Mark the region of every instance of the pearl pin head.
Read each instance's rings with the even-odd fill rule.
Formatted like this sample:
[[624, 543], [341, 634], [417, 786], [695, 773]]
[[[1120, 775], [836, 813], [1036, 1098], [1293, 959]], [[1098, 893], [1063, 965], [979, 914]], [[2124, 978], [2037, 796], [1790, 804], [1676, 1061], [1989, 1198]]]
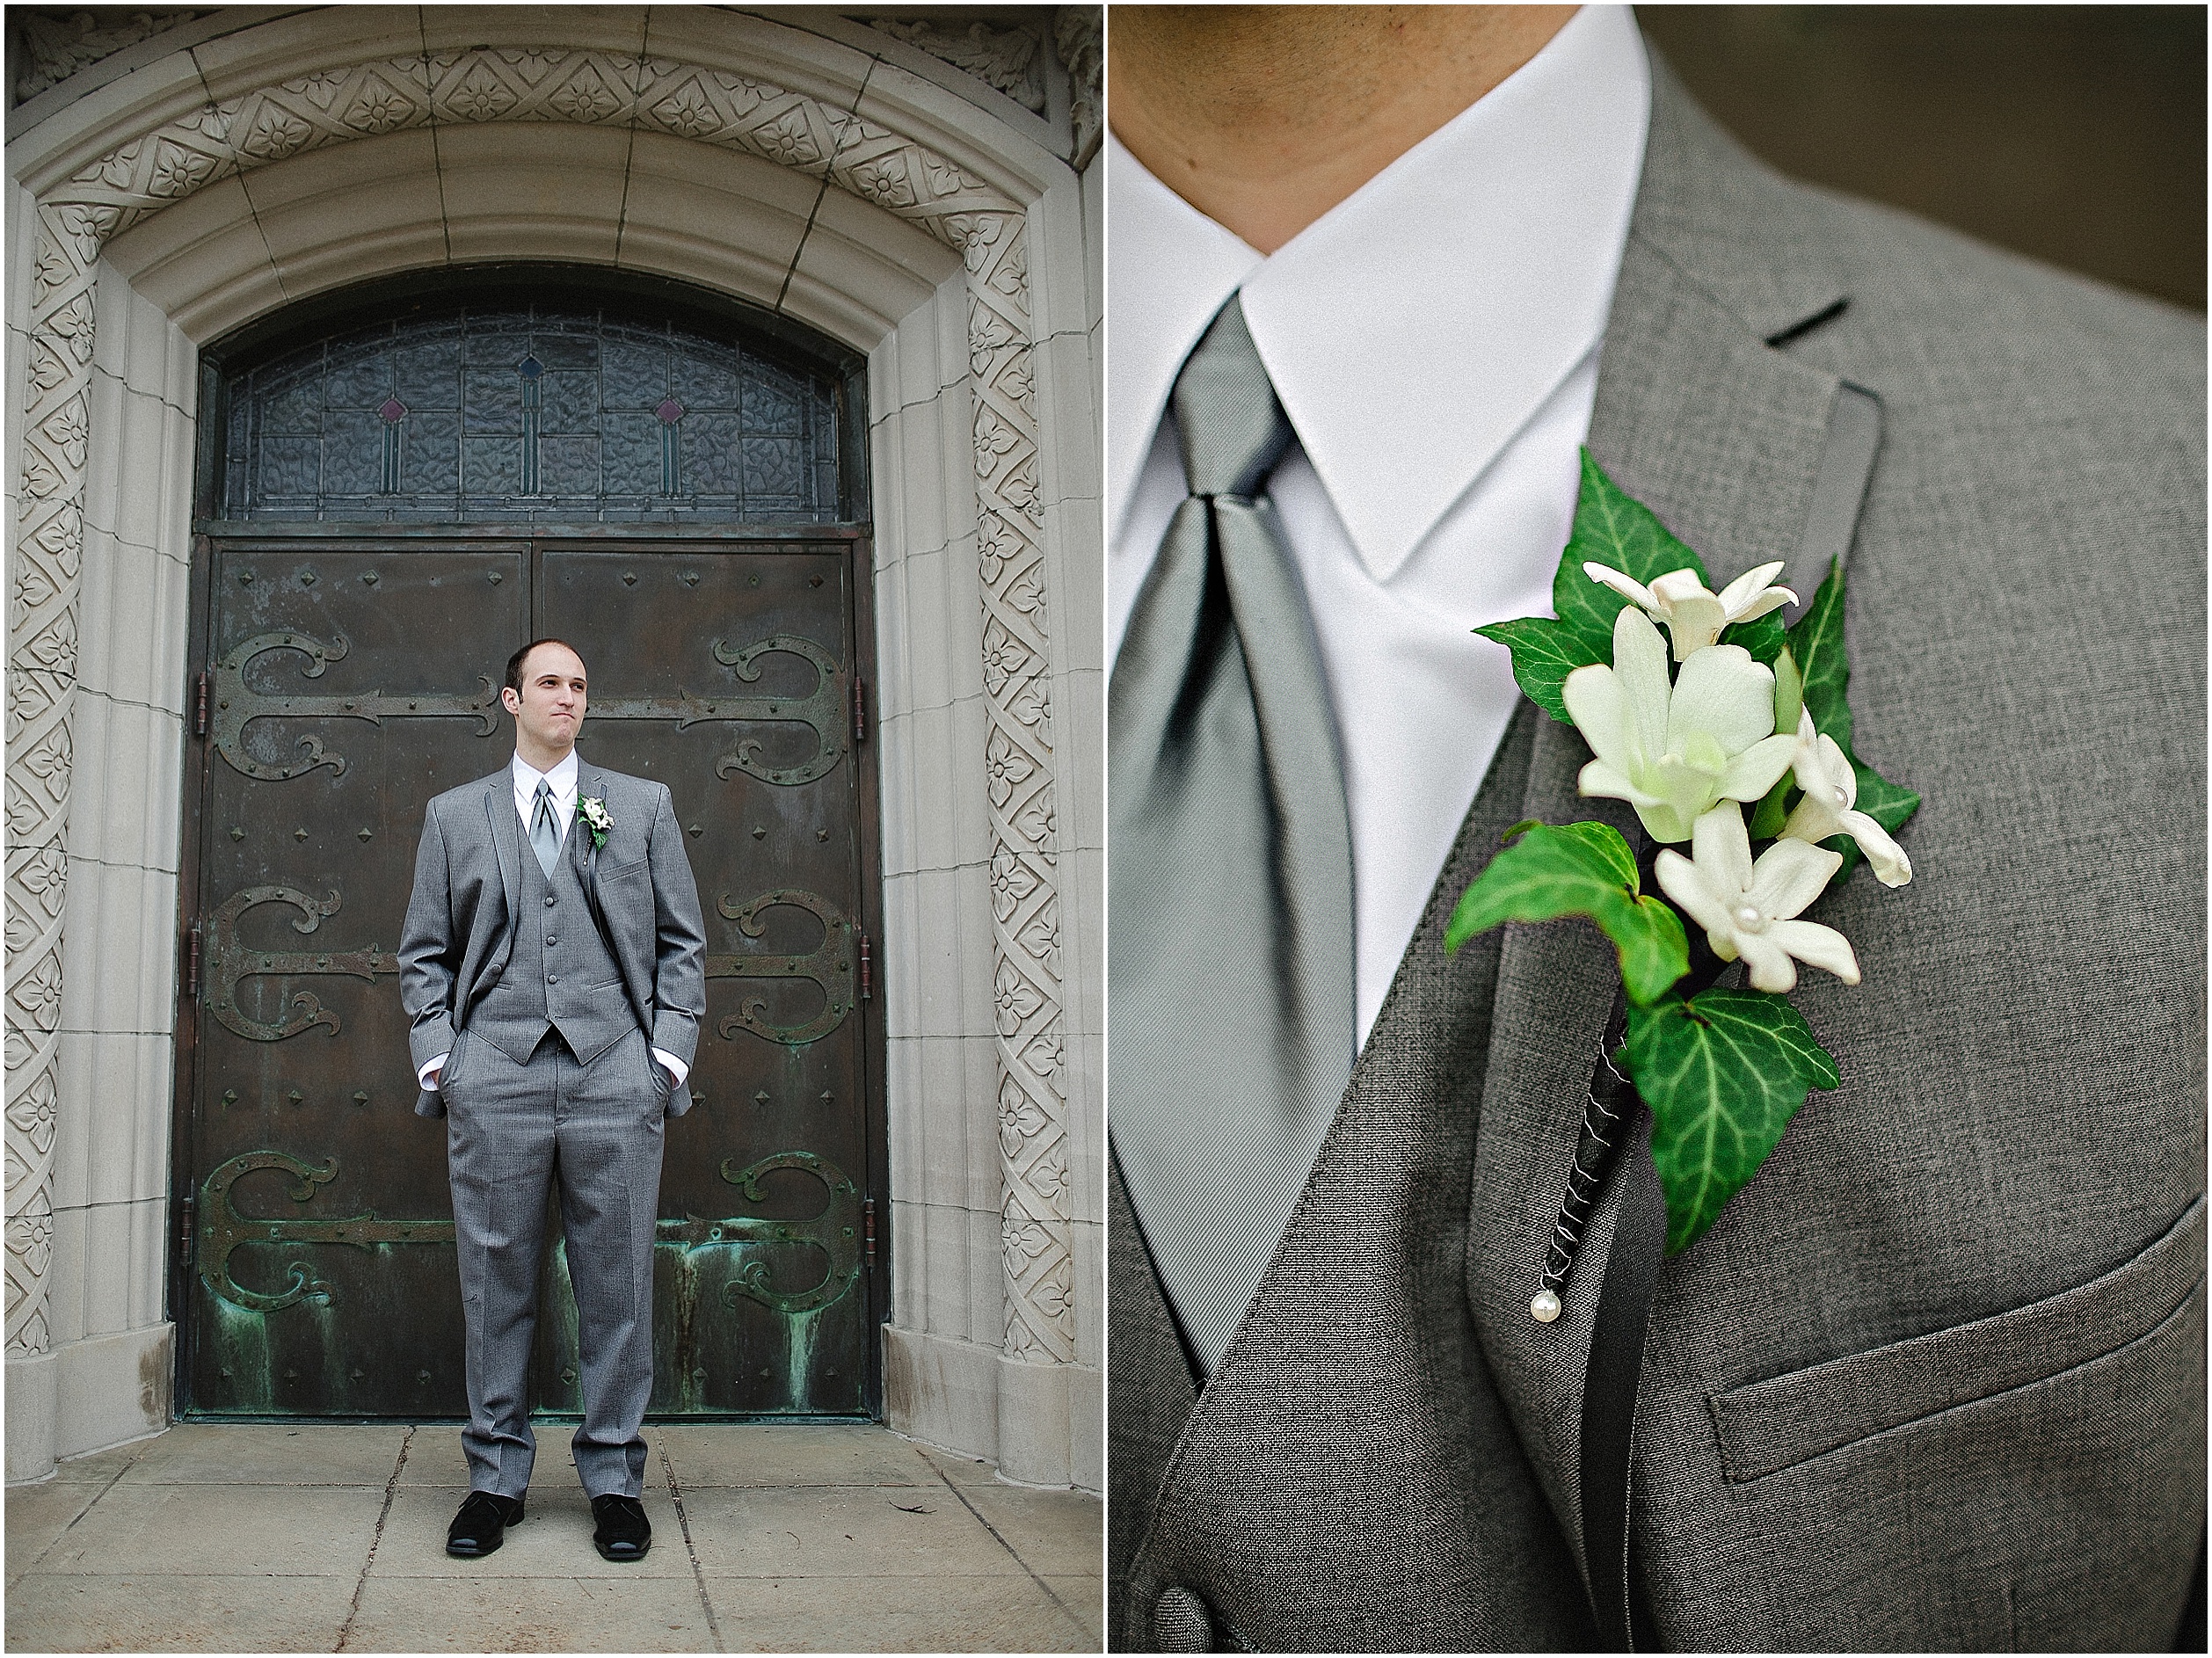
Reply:
[[1561, 1299], [1554, 1291], [1546, 1289], [1539, 1291], [1532, 1298], [1530, 1308], [1532, 1316], [1537, 1322], [1549, 1324], [1560, 1317], [1562, 1308]]

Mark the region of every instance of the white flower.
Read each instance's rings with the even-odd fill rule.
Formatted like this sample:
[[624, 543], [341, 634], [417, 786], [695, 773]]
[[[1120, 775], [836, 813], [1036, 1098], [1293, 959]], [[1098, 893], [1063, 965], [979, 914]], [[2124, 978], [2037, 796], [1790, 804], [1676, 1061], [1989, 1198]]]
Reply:
[[1656, 876], [1666, 895], [1706, 931], [1708, 943], [1721, 959], [1745, 961], [1754, 989], [1785, 993], [1795, 985], [1795, 957], [1855, 985], [1861, 978], [1851, 943], [1834, 928], [1794, 919], [1818, 896], [1842, 862], [1842, 855], [1801, 840], [1780, 839], [1753, 863], [1742, 811], [1726, 804], [1697, 820], [1691, 858], [1663, 849], [1656, 860]]
[[612, 828], [612, 821], [602, 798], [579, 796], [577, 804], [577, 815], [586, 822], [586, 825], [601, 837]]
[[1909, 884], [1913, 875], [1908, 856], [1876, 819], [1854, 809], [1858, 788], [1852, 766], [1833, 738], [1816, 732], [1809, 709], [1801, 711], [1794, 763], [1796, 781], [1804, 795], [1790, 814], [1782, 832], [1784, 837], [1815, 843], [1839, 833], [1850, 836], [1865, 855], [1878, 881], [1892, 888]]
[[1756, 619], [1798, 598], [1793, 590], [1767, 585], [1784, 566], [1780, 560], [1757, 567], [1728, 584], [1717, 596], [1707, 589], [1693, 570], [1685, 568], [1658, 576], [1648, 588], [1618, 570], [1590, 561], [1582, 566], [1587, 577], [1623, 595], [1670, 629], [1675, 661], [1685, 663], [1695, 651], [1714, 644], [1725, 626]]
[[1583, 795], [1622, 799], [1634, 805], [1647, 832], [1662, 843], [1691, 840], [1692, 825], [1721, 800], [1757, 801], [1787, 771], [1798, 739], [1773, 733], [1773, 673], [1736, 645], [1711, 645], [1693, 653], [1670, 686], [1665, 643], [1641, 609], [1624, 607], [1614, 624], [1614, 665], [1585, 665], [1568, 674], [1561, 691], [1567, 710], [1597, 756], [1579, 774]]

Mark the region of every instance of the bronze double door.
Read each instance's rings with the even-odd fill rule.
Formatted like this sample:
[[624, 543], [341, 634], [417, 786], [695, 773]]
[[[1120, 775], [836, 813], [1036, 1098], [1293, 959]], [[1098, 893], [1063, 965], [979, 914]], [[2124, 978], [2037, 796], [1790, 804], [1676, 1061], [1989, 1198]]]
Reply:
[[[599, 537], [366, 541], [219, 539], [207, 545], [192, 753], [199, 766], [180, 1065], [178, 1294], [186, 1405], [195, 1414], [421, 1417], [464, 1415], [462, 1320], [442, 1123], [418, 1117], [395, 956], [427, 799], [506, 767], [513, 744], [497, 693], [509, 652], [535, 636], [569, 639], [587, 662], [590, 708], [578, 748], [588, 761], [666, 783], [684, 833], [707, 923], [708, 1012], [688, 1086], [694, 1107], [668, 1125], [655, 1262], [655, 1414], [860, 1415], [871, 1408], [885, 1255], [873, 1204], [881, 1170], [879, 1085], [870, 1073], [873, 821], [860, 699], [868, 544], [859, 538], [659, 542]], [[542, 1273], [535, 1404], [553, 1414], [580, 1410], [572, 1302], [557, 1219]]]

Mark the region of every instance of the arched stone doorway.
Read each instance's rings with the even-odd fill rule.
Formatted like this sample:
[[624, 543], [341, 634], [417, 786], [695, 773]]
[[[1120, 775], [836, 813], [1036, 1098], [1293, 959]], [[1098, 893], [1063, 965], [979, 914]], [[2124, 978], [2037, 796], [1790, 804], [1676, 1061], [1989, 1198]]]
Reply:
[[[657, 1415], [855, 1415], [881, 1410], [878, 1341], [891, 1251], [872, 949], [881, 932], [875, 776], [865, 692], [875, 678], [866, 481], [864, 363], [806, 329], [688, 290], [584, 268], [498, 266], [346, 291], [279, 313], [204, 350], [193, 573], [195, 687], [180, 898], [192, 924], [178, 1019], [175, 1185], [186, 1211], [171, 1276], [179, 1414], [414, 1418], [462, 1415], [462, 1328], [440, 1133], [393, 1120], [410, 1094], [393, 952], [414, 859], [410, 818], [429, 795], [500, 768], [511, 735], [492, 708], [498, 665], [526, 639], [549, 635], [577, 643], [593, 668], [586, 757], [669, 785], [707, 908], [709, 1015], [663, 1179], [655, 1295]], [[540, 1409], [579, 1410], [564, 1249], [553, 1247], [534, 1389]]]
[[833, 18], [795, 24], [709, 9], [372, 8], [200, 16], [25, 109], [11, 156], [18, 425], [17, 584], [11, 624], [8, 1249], [11, 1478], [166, 1420], [167, 1313], [157, 1266], [178, 1216], [164, 1124], [179, 947], [175, 904], [187, 687], [188, 503], [196, 343], [364, 277], [503, 258], [559, 258], [690, 280], [804, 322], [869, 358], [884, 790], [884, 985], [892, 1226], [906, 1241], [884, 1347], [886, 1410], [894, 1423], [1043, 1482], [1098, 1483], [1097, 1145], [1098, 802], [1075, 757], [1097, 728], [1095, 210], [1065, 137], [899, 40]]

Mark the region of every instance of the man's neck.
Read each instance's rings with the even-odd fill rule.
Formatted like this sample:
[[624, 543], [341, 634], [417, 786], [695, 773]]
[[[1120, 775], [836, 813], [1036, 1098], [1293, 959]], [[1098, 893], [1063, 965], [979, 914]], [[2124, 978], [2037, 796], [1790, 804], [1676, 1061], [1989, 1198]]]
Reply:
[[1157, 178], [1260, 252], [1272, 253], [1404, 153], [1490, 91], [1535, 55], [1577, 10], [1572, 6], [1117, 6], [1110, 9], [1110, 120], [1117, 138]]

